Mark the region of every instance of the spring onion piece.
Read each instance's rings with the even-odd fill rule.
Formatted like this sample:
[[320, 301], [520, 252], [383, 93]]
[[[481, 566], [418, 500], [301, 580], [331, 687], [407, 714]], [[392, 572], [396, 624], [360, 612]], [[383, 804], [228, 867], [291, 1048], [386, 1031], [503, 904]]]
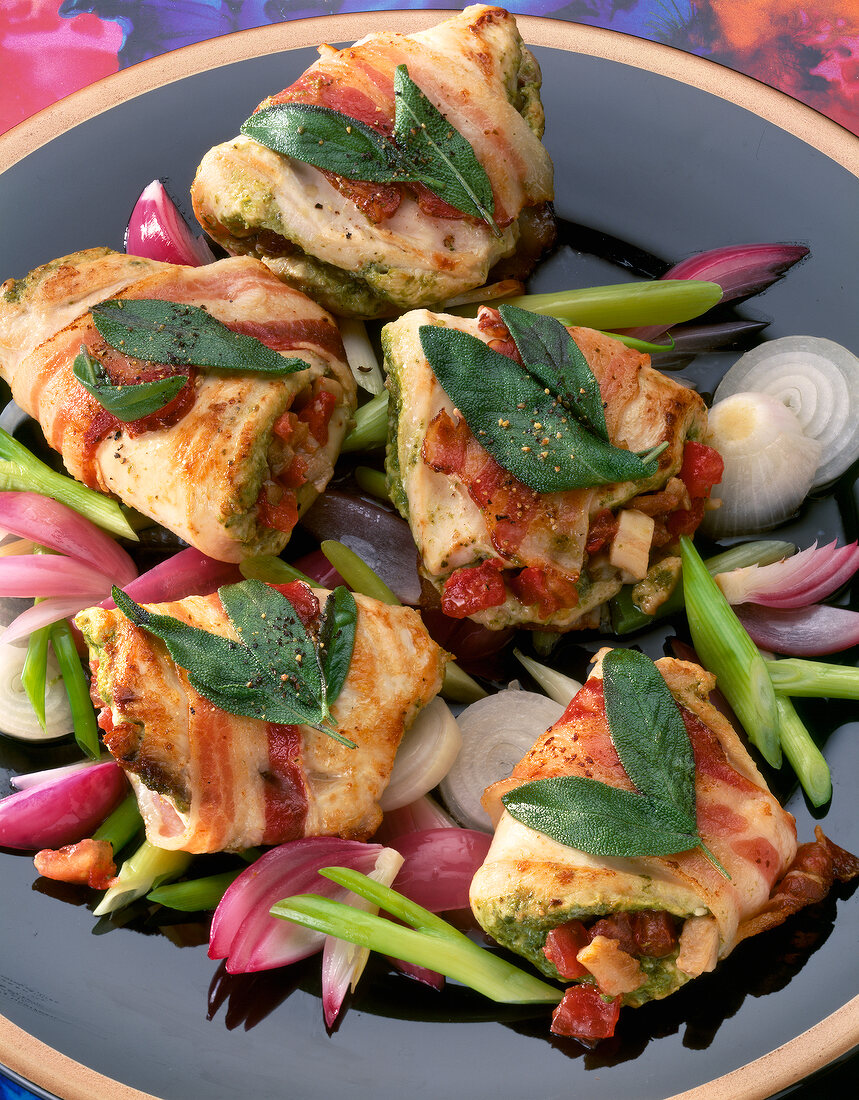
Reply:
[[[326, 937], [323, 953], [322, 968], [322, 998], [324, 1018], [327, 1026], [332, 1028], [340, 1012], [347, 990], [354, 991], [369, 958], [370, 950], [334, 937]], [[392, 884], [403, 863], [403, 856], [393, 849], [383, 848], [368, 878], [387, 887]], [[378, 913], [378, 906], [367, 899], [350, 895], [347, 900], [349, 904], [357, 910], [374, 914]]]
[[822, 548], [817, 543], [785, 560], [765, 566], [756, 565], [721, 573], [716, 576], [716, 582], [730, 604], [752, 603], [779, 608], [800, 608], [827, 598], [848, 582], [859, 569], [859, 544], [855, 541], [842, 547], [837, 547], [837, 539]]
[[30, 636], [23, 665], [20, 674], [20, 681], [43, 735], [47, 736], [46, 715], [47, 670], [49, 646], [49, 628], [42, 627]]
[[375, 396], [384, 390], [384, 377], [375, 352], [368, 337], [365, 322], [356, 319], [342, 318], [338, 322], [348, 364], [357, 384]]
[[369, 450], [384, 446], [387, 438], [388, 420], [388, 391], [383, 391], [359, 408], [354, 415], [355, 425], [344, 441], [340, 451], [346, 453]]
[[210, 263], [216, 258], [203, 238], [194, 236], [189, 226], [169, 196], [160, 180], [154, 180], [142, 192], [133, 209], [125, 234], [125, 250], [128, 255], [143, 257], [174, 264], [198, 266]]
[[287, 898], [272, 906], [272, 915], [432, 970], [461, 982], [493, 1000], [504, 1003], [559, 1003], [561, 991], [482, 948], [440, 918], [391, 889], [374, 882], [364, 875], [344, 868], [328, 867], [320, 873], [373, 903], [412, 927], [407, 927], [323, 897], [308, 895]]
[[771, 680], [777, 691], [787, 696], [796, 697], [859, 699], [859, 667], [789, 658], [767, 663]]
[[[390, 605], [400, 605], [399, 599], [377, 574], [353, 551], [342, 543], [332, 540], [324, 540], [321, 544], [322, 551], [350, 588], [364, 595]], [[449, 661], [446, 667], [442, 693], [454, 702], [471, 702], [487, 695], [480, 685], [454, 662]]]
[[722, 290], [716, 283], [680, 279], [636, 282], [541, 294], [528, 294], [507, 299], [506, 303], [534, 312], [555, 317], [565, 324], [608, 330], [647, 325], [667, 326], [697, 317], [717, 304], [722, 299]]
[[382, 500], [389, 500], [386, 475], [383, 471], [365, 466], [357, 466], [354, 471], [355, 480], [361, 490]]
[[91, 766], [12, 794], [0, 801], [0, 846], [19, 849], [58, 848], [90, 836], [127, 792], [127, 783], [123, 772], [115, 762], [109, 761]]
[[734, 394], [714, 404], [709, 412], [706, 442], [720, 453], [724, 461], [723, 477], [712, 496], [721, 500], [721, 506], [705, 512], [701, 530], [713, 537], [723, 537], [765, 530], [782, 522], [796, 512], [813, 484], [821, 453], [821, 443], [805, 434], [797, 417], [779, 399], [768, 394], [746, 392]]
[[287, 965], [309, 956], [323, 947], [323, 936], [276, 921], [269, 913], [271, 905], [290, 891], [303, 892], [313, 890], [341, 895], [335, 884], [319, 878], [318, 869], [334, 860], [367, 871], [372, 870], [382, 849], [379, 844], [325, 837], [309, 837], [285, 843], [269, 850], [243, 872], [227, 890], [214, 915], [210, 934], [209, 957], [226, 959], [227, 973], [248, 973]]
[[462, 306], [474, 304], [482, 304], [499, 299], [522, 294], [524, 290], [523, 283], [515, 279], [506, 279], [467, 291], [453, 298], [446, 300], [441, 307], [442, 311], [447, 312]]
[[0, 491], [34, 492], [42, 494], [66, 505], [90, 520], [97, 526], [123, 538], [138, 541], [137, 535], [117, 502], [83, 485], [69, 477], [55, 472], [6, 432], [0, 429]]
[[754, 642], [760, 648], [792, 657], [817, 657], [843, 651], [859, 643], [859, 611], [819, 604], [798, 608], [766, 608], [751, 603], [735, 608], [738, 617]]
[[93, 834], [93, 839], [97, 841], [105, 841], [110, 844], [114, 854], [119, 853], [140, 831], [143, 827], [143, 822], [134, 793], [129, 793], [126, 797], [107, 817]]
[[[761, 540], [739, 544], [705, 560], [704, 564], [712, 576], [753, 565], [766, 565], [783, 559], [794, 553], [797, 547], [792, 543], [774, 540]], [[620, 636], [650, 625], [654, 620], [680, 611], [683, 607], [683, 584], [678, 582], [670, 595], [653, 614], [645, 614], [633, 601], [633, 586], [625, 585], [609, 604], [613, 631]]]
[[36, 696], [41, 688], [44, 711], [42, 722], [33, 707], [22, 681], [29, 652], [27, 648], [7, 644], [4, 639], [0, 644], [0, 707], [2, 711], [2, 730], [6, 735], [28, 741], [37, 741], [65, 736], [72, 732], [73, 723], [70, 705], [54, 654], [45, 650], [44, 680], [39, 673], [30, 686]]
[[781, 749], [778, 737], [778, 716], [775, 695], [765, 661], [744, 629], [708, 571], [688, 536], [680, 536], [685, 604], [693, 644], [705, 667], [716, 676], [718, 686], [735, 712], [751, 741], [774, 768], [781, 764]]
[[509, 688], [469, 705], [457, 716], [462, 738], [462, 749], [440, 785], [441, 795], [450, 813], [463, 827], [485, 831], [493, 828], [489, 816], [480, 803], [486, 787], [509, 776], [515, 766], [532, 746], [537, 737], [556, 722], [567, 706], [538, 693]]
[[785, 754], [811, 804], [816, 807], [820, 807], [830, 800], [832, 792], [831, 776], [828, 764], [789, 699], [780, 692], [775, 692], [778, 711], [780, 740]]
[[89, 691], [89, 686], [83, 670], [71, 629], [67, 622], [61, 621], [50, 626], [50, 639], [64, 683], [70, 706], [75, 739], [82, 752], [96, 760], [101, 752], [96, 717]]
[[795, 414], [806, 436], [817, 441], [821, 448], [818, 468], [813, 479], [813, 488], [827, 484], [839, 476], [859, 457], [859, 359], [853, 352], [829, 339], [810, 336], [789, 336], [767, 342], [743, 355], [726, 374], [716, 390], [714, 399], [718, 402], [740, 391], [763, 392], [783, 403]]
[[242, 872], [243, 867], [217, 874], [159, 886], [147, 894], [147, 900], [173, 909], [186, 912], [211, 911], [215, 910], [229, 887]]
[[107, 890], [93, 912], [95, 916], [106, 916], [144, 896], [161, 883], [180, 877], [190, 864], [192, 857], [189, 853], [158, 848], [145, 840], [130, 858], [124, 861], [116, 878], [116, 883]]
[[580, 682], [563, 674], [524, 655], [518, 649], [514, 649], [513, 653], [519, 661], [551, 699], [565, 707], [583, 686]]
[[426, 705], [405, 733], [398, 748], [388, 785], [379, 800], [379, 804], [384, 813], [412, 803], [433, 789], [447, 773], [460, 750], [462, 739], [457, 722], [446, 703], [437, 696]]
[[279, 558], [269, 555], [261, 555], [256, 557], [248, 558], [239, 564], [241, 575], [246, 579], [255, 579], [272, 584], [288, 583], [299, 580], [313, 587], [318, 583], [297, 568]]

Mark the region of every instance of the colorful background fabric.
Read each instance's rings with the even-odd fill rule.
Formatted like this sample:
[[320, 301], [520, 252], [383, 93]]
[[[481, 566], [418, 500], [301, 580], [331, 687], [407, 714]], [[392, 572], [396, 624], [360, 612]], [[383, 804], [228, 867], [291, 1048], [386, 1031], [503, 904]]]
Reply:
[[[0, 7], [0, 133], [64, 96], [122, 68], [179, 47], [234, 31], [303, 17], [360, 11], [423, 8], [457, 9], [463, 5], [436, 0], [316, 0], [92, 0], [4, 0]], [[795, 97], [859, 135], [859, 2], [855, 0], [658, 0], [510, 0], [505, 6], [512, 12], [546, 16], [613, 29], [703, 56], [756, 78]]]

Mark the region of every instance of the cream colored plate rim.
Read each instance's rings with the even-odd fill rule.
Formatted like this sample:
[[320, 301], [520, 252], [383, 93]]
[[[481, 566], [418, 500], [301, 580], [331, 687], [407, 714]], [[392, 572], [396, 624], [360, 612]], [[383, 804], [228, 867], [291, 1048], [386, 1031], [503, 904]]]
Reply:
[[[161, 55], [110, 76], [68, 96], [0, 136], [0, 172], [55, 138], [114, 106], [171, 83], [222, 66], [286, 50], [313, 47], [321, 42], [351, 42], [374, 30], [393, 30], [405, 33], [431, 26], [450, 15], [450, 11], [398, 11], [329, 16], [292, 21], [226, 35]], [[517, 23], [526, 43], [594, 56], [653, 72], [714, 94], [787, 131], [859, 177], [859, 137], [796, 100], [749, 77], [677, 49], [608, 30], [550, 19], [517, 15]], [[765, 1100], [850, 1052], [859, 1042], [859, 995], [836, 1012], [781, 1047], [724, 1076], [665, 1100]], [[67, 1100], [154, 1100], [158, 1099], [106, 1077], [61, 1054], [0, 1016], [0, 1060], [23, 1078]]]

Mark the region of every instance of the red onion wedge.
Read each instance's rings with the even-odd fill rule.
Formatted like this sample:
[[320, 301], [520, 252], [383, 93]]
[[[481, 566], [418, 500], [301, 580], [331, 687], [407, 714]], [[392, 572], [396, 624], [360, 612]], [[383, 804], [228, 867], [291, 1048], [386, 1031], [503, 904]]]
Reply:
[[[241, 581], [241, 575], [237, 565], [218, 561], [193, 548], [188, 548], [179, 552], [155, 566], [125, 586], [124, 591], [138, 603], [159, 603], [179, 599], [189, 595], [205, 595], [215, 591], [222, 585]], [[109, 597], [99, 605], [104, 608], [112, 608], [116, 605]]]
[[756, 645], [766, 650], [786, 656], [815, 657], [843, 651], [859, 643], [859, 612], [820, 604], [797, 608], [775, 608], [746, 604], [734, 608], [738, 618]]
[[137, 201], [130, 217], [125, 236], [125, 249], [127, 254], [180, 265], [198, 266], [210, 263], [216, 258], [204, 239], [194, 236], [189, 226], [169, 196], [160, 180], [154, 180], [143, 191]]
[[492, 835], [469, 829], [441, 827], [407, 834], [392, 841], [391, 845], [404, 857], [404, 863], [395, 883], [395, 889], [416, 903], [433, 912], [468, 908], [470, 884], [475, 874], [484, 861], [492, 841]]
[[288, 842], [270, 850], [248, 868], [231, 884], [215, 911], [210, 935], [209, 958], [225, 958], [228, 973], [244, 973], [284, 966], [313, 954], [323, 946], [324, 935], [272, 917], [269, 912], [272, 905], [285, 897], [308, 892], [318, 893], [328, 897], [344, 897], [345, 891], [333, 882], [318, 875], [318, 869], [331, 865], [346, 866], [369, 874], [382, 850], [382, 845], [325, 837], [311, 837]]
[[114, 762], [108, 761], [13, 794], [0, 801], [0, 846], [28, 850], [55, 848], [78, 841], [91, 835], [127, 792], [127, 783], [121, 768]]
[[382, 824], [373, 837], [374, 842], [396, 847], [393, 840], [398, 840], [408, 833], [444, 828], [459, 828], [456, 822], [430, 795], [425, 795], [408, 804], [385, 812]]
[[782, 561], [765, 566], [749, 566], [718, 575], [716, 581], [729, 603], [734, 604], [752, 603], [777, 608], [801, 608], [825, 599], [850, 580], [859, 567], [859, 546], [855, 541], [839, 548], [835, 541], [823, 547], [812, 546]]
[[129, 554], [110, 536], [75, 510], [53, 499], [34, 492], [9, 492], [0, 493], [0, 528], [80, 561], [109, 578], [118, 585], [123, 585], [137, 576], [137, 570]]
[[27, 637], [39, 628], [72, 616], [99, 597], [110, 585], [106, 582], [101, 592], [91, 599], [86, 599], [79, 597], [50, 597], [42, 600], [18, 615], [2, 634], [2, 641], [10, 644]]
[[366, 497], [328, 489], [300, 520], [302, 526], [321, 541], [330, 540], [341, 542], [359, 556], [391, 589], [402, 603], [414, 606], [419, 602], [421, 589], [417, 569], [417, 552], [408, 524], [390, 508]]
[[[774, 243], [754, 243], [756, 244], [726, 246], [698, 253], [683, 260], [673, 266], [660, 277], [667, 280], [690, 279], [714, 282], [721, 286], [723, 293], [719, 304], [747, 298], [761, 292], [778, 280], [796, 263], [810, 252], [805, 246]], [[665, 326], [648, 326], [628, 330], [626, 334], [645, 340], [652, 340], [665, 331]]]
[[83, 600], [99, 600], [110, 587], [111, 581], [103, 573], [75, 559], [54, 555], [7, 557], [0, 559], [0, 595], [19, 598], [60, 596], [67, 597], [79, 597]]
[[47, 783], [51, 783], [82, 770], [94, 767], [99, 763], [110, 762], [110, 758], [106, 754], [101, 761], [86, 759], [70, 764], [48, 769], [11, 776], [9, 782], [14, 789], [20, 791], [27, 790]]

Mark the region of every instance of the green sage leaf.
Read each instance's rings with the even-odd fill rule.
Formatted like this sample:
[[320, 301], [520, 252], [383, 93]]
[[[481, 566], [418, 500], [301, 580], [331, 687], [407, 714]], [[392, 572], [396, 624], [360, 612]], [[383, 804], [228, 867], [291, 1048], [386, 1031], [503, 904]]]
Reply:
[[410, 179], [424, 184], [428, 189], [461, 212], [481, 218], [500, 236], [500, 232], [493, 219], [494, 201], [491, 182], [469, 143], [431, 102], [409, 75], [406, 65], [398, 65], [394, 77], [395, 113], [394, 137], [401, 149], [401, 162]]
[[599, 385], [585, 357], [561, 322], [551, 317], [530, 313], [518, 307], [502, 304], [499, 308], [499, 312], [515, 343], [527, 371], [543, 386], [557, 393], [560, 402], [594, 434], [605, 442], [609, 442], [602, 397]]
[[324, 675], [316, 643], [288, 599], [274, 588], [254, 579], [219, 588], [218, 594], [240, 640], [234, 641], [188, 625], [174, 617], [149, 611], [114, 586], [112, 594], [118, 608], [134, 623], [162, 640], [176, 664], [187, 671], [191, 687], [216, 706], [229, 713], [279, 724], [305, 724], [314, 726], [352, 748], [356, 746], [329, 725], [330, 716]]
[[590, 431], [569, 411], [552, 388], [541, 384], [514, 360], [491, 349], [481, 340], [460, 330], [425, 324], [418, 329], [423, 352], [443, 389], [453, 401], [480, 444], [507, 470], [536, 492], [554, 492], [653, 477], [659, 467], [655, 461], [644, 462], [632, 452], [617, 448]]
[[340, 693], [349, 671], [354, 647], [357, 622], [357, 606], [353, 595], [345, 586], [338, 586], [328, 597], [322, 612], [319, 633], [319, 649], [326, 690], [328, 705], [332, 705]]
[[695, 833], [695, 761], [689, 737], [677, 704], [660, 672], [646, 655], [636, 650], [614, 649], [603, 659], [602, 668], [606, 714], [613, 742], [628, 777], [643, 795], [671, 804], [679, 810], [685, 825]]
[[507, 793], [502, 799], [507, 810], [515, 819], [565, 845], [599, 856], [631, 858], [652, 855], [668, 855], [698, 847], [700, 842], [696, 833], [676, 828], [674, 821], [663, 821], [658, 804], [640, 794], [612, 787], [586, 777], [553, 777], [527, 783]]
[[86, 391], [104, 408], [123, 423], [132, 422], [161, 410], [175, 398], [188, 381], [188, 375], [180, 374], [147, 382], [118, 385], [112, 383], [102, 364], [90, 355], [83, 345], [73, 364], [73, 374]]
[[100, 334], [109, 345], [129, 356], [153, 363], [207, 367], [230, 372], [259, 373], [271, 376], [281, 376], [307, 369], [309, 365], [301, 359], [285, 357], [253, 337], [234, 332], [201, 307], [156, 299], [111, 299], [95, 305], [92, 310], [93, 321]]

